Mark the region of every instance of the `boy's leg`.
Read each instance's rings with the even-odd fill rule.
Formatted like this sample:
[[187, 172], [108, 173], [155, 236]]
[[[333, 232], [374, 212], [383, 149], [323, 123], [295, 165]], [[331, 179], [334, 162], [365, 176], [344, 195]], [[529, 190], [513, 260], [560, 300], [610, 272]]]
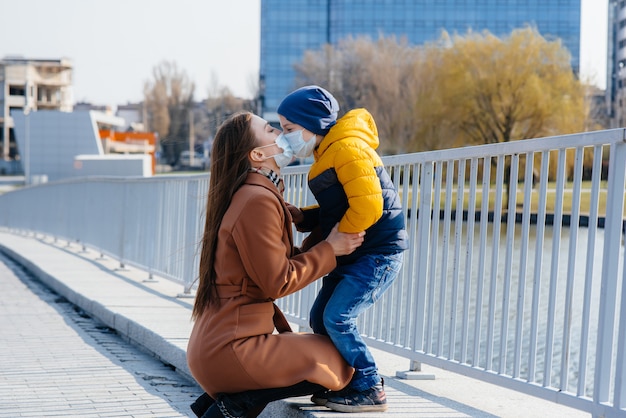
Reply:
[[349, 386], [356, 391], [364, 391], [380, 382], [375, 362], [356, 326], [356, 320], [359, 315], [372, 306], [391, 284], [398, 274], [402, 263], [402, 253], [394, 255], [365, 255], [352, 264], [338, 267], [334, 273], [341, 276], [336, 285], [334, 291], [327, 304], [324, 313], [324, 322], [326, 330], [334, 344], [347, 362], [357, 370]]
[[375, 303], [391, 284], [400, 271], [403, 255], [400, 253], [392, 256], [374, 255], [361, 257], [353, 264], [342, 269], [343, 278], [337, 285], [324, 313], [325, 326], [330, 338], [349, 364], [355, 367], [355, 373], [348, 390], [341, 394], [329, 397], [325, 406], [337, 411], [350, 412], [383, 411], [387, 409], [385, 392], [374, 359], [356, 327], [356, 318]]

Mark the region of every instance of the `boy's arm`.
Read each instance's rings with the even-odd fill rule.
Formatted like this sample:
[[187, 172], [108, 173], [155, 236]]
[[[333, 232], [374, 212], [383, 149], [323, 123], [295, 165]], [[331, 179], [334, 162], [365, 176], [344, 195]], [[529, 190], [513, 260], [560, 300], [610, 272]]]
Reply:
[[318, 205], [314, 205], [301, 208], [303, 215], [303, 219], [300, 223], [296, 225], [297, 230], [301, 232], [309, 232], [314, 230], [319, 224], [319, 216], [320, 209]]
[[290, 213], [291, 213], [293, 221], [296, 227], [299, 232], [310, 232], [319, 225], [319, 206], [317, 205], [308, 206], [308, 207], [299, 208], [287, 202], [285, 202]]
[[380, 159], [374, 159], [368, 150], [356, 147], [344, 147], [337, 151], [335, 158], [335, 169], [339, 181], [342, 185], [348, 201], [348, 209], [339, 223], [339, 232], [354, 233], [364, 231], [378, 221], [382, 215], [383, 207], [383, 197], [379, 178], [377, 174], [375, 165]]
[[316, 226], [303, 241], [301, 247], [298, 249], [301, 251], [307, 251], [314, 246], [320, 242], [324, 239], [320, 228]]
[[317, 205], [301, 208], [299, 208], [287, 202], [285, 202], [290, 213], [291, 213], [294, 224], [299, 232], [310, 232], [304, 240], [299, 248], [297, 247], [294, 248], [297, 254], [308, 250], [317, 244], [324, 238], [319, 227], [319, 206]]

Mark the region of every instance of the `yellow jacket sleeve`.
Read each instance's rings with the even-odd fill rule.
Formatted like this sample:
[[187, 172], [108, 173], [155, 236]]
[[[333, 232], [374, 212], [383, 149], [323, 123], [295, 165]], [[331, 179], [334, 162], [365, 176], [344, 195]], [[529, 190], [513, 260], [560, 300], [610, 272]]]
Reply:
[[338, 228], [340, 232], [353, 233], [364, 231], [378, 221], [382, 215], [383, 207], [383, 201], [381, 185], [376, 171], [375, 162], [377, 158], [370, 154], [374, 151], [358, 146], [355, 142], [344, 146], [337, 150], [335, 157], [335, 168], [337, 177], [343, 188], [348, 200], [348, 208], [340, 222]]

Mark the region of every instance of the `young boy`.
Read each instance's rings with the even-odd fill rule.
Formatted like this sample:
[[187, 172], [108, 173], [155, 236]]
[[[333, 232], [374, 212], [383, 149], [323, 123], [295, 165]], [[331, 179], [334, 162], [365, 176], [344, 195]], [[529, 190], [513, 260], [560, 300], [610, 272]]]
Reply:
[[351, 382], [343, 391], [319, 393], [313, 396], [312, 401], [340, 412], [383, 411], [387, 409], [383, 383], [374, 360], [356, 326], [357, 317], [372, 305], [392, 283], [399, 273], [402, 263], [403, 251], [407, 249], [408, 241], [403, 214], [397, 192], [376, 150], [379, 144], [377, 128], [373, 118], [366, 109], [353, 109], [337, 120], [339, 105], [329, 92], [318, 86], [307, 86], [296, 90], [284, 98], [277, 110], [284, 135], [296, 157], [315, 157], [308, 175], [308, 184], [318, 203], [315, 207], [301, 208], [290, 207], [297, 229], [304, 232], [319, 228], [320, 238], [325, 238], [338, 221], [340, 232], [366, 232], [363, 244], [350, 255], [338, 257], [336, 268], [323, 279], [323, 284], [310, 313], [310, 325], [315, 333], [328, 335], [344, 358], [356, 370]]

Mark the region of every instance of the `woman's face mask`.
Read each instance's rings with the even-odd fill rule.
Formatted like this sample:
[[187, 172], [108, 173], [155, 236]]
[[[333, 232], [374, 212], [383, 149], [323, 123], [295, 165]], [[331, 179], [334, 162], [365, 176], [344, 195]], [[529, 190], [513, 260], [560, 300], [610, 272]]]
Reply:
[[266, 160], [273, 157], [278, 167], [282, 168], [288, 165], [292, 161], [294, 154], [289, 144], [282, 134], [281, 134], [276, 137], [275, 143], [270, 144], [266, 145], [256, 148], [260, 149], [272, 146], [277, 146], [284, 151], [279, 153], [271, 155], [265, 157]]
[[311, 156], [315, 147], [316, 143], [316, 137], [315, 133], [309, 140], [304, 140], [303, 135], [304, 130], [301, 130], [288, 133], [281, 133], [278, 137], [283, 136], [292, 150], [295, 157], [304, 158]]

